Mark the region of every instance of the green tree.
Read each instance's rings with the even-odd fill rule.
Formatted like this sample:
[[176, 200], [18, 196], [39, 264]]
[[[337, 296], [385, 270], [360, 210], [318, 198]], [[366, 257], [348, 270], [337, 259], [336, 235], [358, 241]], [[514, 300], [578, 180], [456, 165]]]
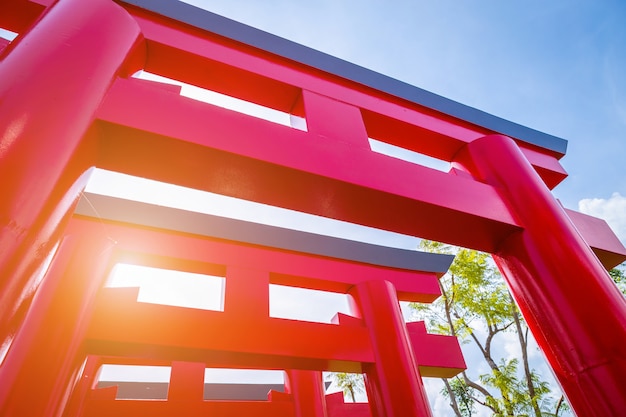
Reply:
[[[456, 257], [448, 273], [440, 281], [442, 296], [432, 305], [412, 303], [411, 307], [419, 318], [426, 320], [431, 332], [457, 336], [462, 343], [472, 343], [478, 348], [489, 371], [474, 377], [471, 369], [450, 380], [445, 380], [442, 392], [450, 401], [450, 405], [457, 417], [473, 416], [477, 407], [486, 407], [496, 416], [558, 416], [567, 409], [562, 397], [558, 401], [554, 400], [550, 387], [529, 364], [529, 332], [503, 280], [487, 254], [471, 250], [457, 248], [431, 241], [422, 241], [420, 249], [438, 253], [454, 253]], [[521, 352], [521, 358], [498, 358], [495, 347], [502, 333], [515, 333]]]
[[609, 274], [615, 283], [622, 293], [626, 296], [626, 262], [609, 271]]
[[337, 386], [341, 388], [345, 395], [350, 395], [352, 402], [356, 402], [356, 394], [364, 391], [364, 380], [362, 374], [346, 373], [333, 373], [332, 377], [337, 385]]

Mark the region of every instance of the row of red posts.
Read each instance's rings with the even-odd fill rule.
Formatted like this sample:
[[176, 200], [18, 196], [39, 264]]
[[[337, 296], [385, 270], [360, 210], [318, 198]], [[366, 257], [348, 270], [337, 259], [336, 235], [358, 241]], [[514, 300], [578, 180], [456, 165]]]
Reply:
[[[165, 414], [257, 415], [414, 417], [431, 415], [420, 377], [453, 375], [463, 367], [455, 340], [426, 333], [422, 324], [404, 324], [397, 300], [430, 301], [437, 295], [437, 272], [281, 246], [271, 242], [222, 238], [199, 232], [202, 223], [176, 223], [183, 214], [172, 212], [153, 222], [142, 214], [97, 219], [74, 211], [94, 167], [490, 252], [505, 277], [523, 315], [577, 416], [616, 416], [626, 414], [626, 303], [605, 271], [626, 259], [626, 250], [604, 222], [562, 208], [549, 191], [567, 176], [559, 162], [565, 151], [565, 141], [496, 118], [306, 48], [175, 1], [49, 0], [11, 0], [0, 3], [0, 26], [19, 35], [0, 45], [0, 416], [51, 416]], [[102, 287], [114, 263], [124, 261], [227, 277], [223, 313], [139, 303], [134, 291]], [[267, 288], [270, 282], [347, 293], [353, 301], [352, 316], [339, 315], [333, 325], [269, 318]], [[201, 373], [207, 367], [282, 369], [287, 373], [285, 393], [271, 392], [269, 402], [203, 402]], [[115, 401], [115, 390], [93, 387], [101, 364], [172, 365], [168, 401]], [[305, 118], [306, 130], [294, 129], [180, 96], [179, 88], [132, 77], [140, 69]], [[364, 372], [370, 405], [350, 405], [324, 395], [321, 371]], [[369, 137], [452, 163], [449, 172], [441, 172], [372, 152]]]

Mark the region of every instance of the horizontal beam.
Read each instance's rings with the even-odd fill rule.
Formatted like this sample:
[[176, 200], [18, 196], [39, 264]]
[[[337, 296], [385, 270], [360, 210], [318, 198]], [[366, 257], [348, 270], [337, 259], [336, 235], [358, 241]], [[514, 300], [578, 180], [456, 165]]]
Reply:
[[375, 90], [389, 94], [484, 128], [519, 139], [533, 145], [560, 153], [565, 154], [567, 142], [560, 138], [531, 129], [459, 103], [411, 85], [296, 43], [277, 36], [187, 4], [171, 0], [123, 0], [124, 3], [130, 4], [211, 33], [239, 42], [275, 56], [276, 60], [286, 58], [290, 60]]
[[269, 283], [299, 287], [324, 291], [347, 293], [352, 286], [364, 281], [384, 279], [394, 284], [398, 292], [398, 298], [403, 301], [431, 302], [440, 295], [437, 273], [398, 269], [301, 253], [285, 250], [281, 250], [181, 233], [113, 223], [97, 218], [74, 217], [71, 223], [72, 229], [78, 232], [98, 236], [105, 232], [111, 241], [115, 242], [116, 252], [111, 262], [131, 263], [160, 268], [227, 277], [231, 268], [242, 268], [254, 271], [266, 271], [269, 275]]
[[[138, 288], [104, 288], [96, 302], [95, 312], [86, 337], [86, 347], [89, 354], [101, 356], [139, 357], [143, 360], [201, 362], [211, 366], [264, 369], [304, 369], [343, 372], [362, 372], [362, 364], [374, 361], [368, 328], [361, 321], [344, 315], [336, 324], [315, 323], [273, 318], [242, 319], [235, 314], [136, 302]], [[430, 377], [453, 376], [465, 368], [458, 341], [455, 337], [426, 334], [424, 324], [410, 324], [408, 330], [415, 348], [416, 361], [423, 376]]]
[[[238, 401], [253, 400], [262, 401], [267, 400], [267, 394], [271, 389], [280, 392], [284, 391], [284, 384], [256, 383], [203, 383], [203, 400], [234, 400]], [[134, 400], [167, 398], [170, 383], [166, 382], [146, 382], [112, 381], [99, 381], [95, 389], [99, 389], [113, 387], [117, 387], [116, 395], [113, 398]], [[170, 366], [169, 362], [166, 366]]]
[[[310, 117], [310, 109], [302, 105], [300, 95], [304, 92], [312, 92], [354, 107], [360, 110], [369, 137], [436, 158], [448, 161], [466, 144], [483, 136], [493, 133], [492, 130], [477, 126], [389, 96], [373, 90], [364, 90], [309, 69], [272, 61], [268, 56], [245, 49], [239, 50], [233, 47], [232, 43], [213, 36], [200, 37], [195, 33], [167, 26], [162, 20], [157, 22], [140, 15], [134, 15], [146, 39], [147, 55], [144, 70], [264, 106], [299, 116]], [[551, 189], [568, 176], [558, 161], [563, 154], [523, 142], [517, 141], [527, 157]]]
[[604, 220], [569, 209], [564, 210], [582, 236], [592, 249], [607, 270], [614, 268], [626, 260], [626, 249], [622, 243]]
[[424, 322], [408, 322], [407, 328], [410, 339], [416, 360], [419, 366], [420, 374], [425, 377], [449, 378], [453, 377], [467, 368], [466, 364], [457, 339], [454, 337], [438, 334], [428, 334]]
[[86, 339], [86, 345], [89, 353], [101, 356], [133, 356], [156, 360], [165, 359], [178, 361], [212, 363], [221, 362], [226, 366], [265, 369], [301, 369], [341, 371], [360, 371], [362, 363], [373, 362], [368, 332], [365, 327], [345, 326], [271, 318], [252, 320], [241, 320], [226, 313], [136, 302], [137, 289], [104, 288], [97, 302], [94, 315]]
[[169, 417], [178, 415], [201, 416], [201, 415], [227, 417], [255, 416], [280, 417], [295, 417], [295, 409], [292, 401], [200, 401], [191, 403], [178, 401], [138, 400], [117, 400], [112, 399], [102, 400], [87, 399], [82, 416], [87, 417], [104, 417], [117, 416], [121, 417], [134, 416]]
[[353, 146], [349, 142], [337, 141], [293, 129], [189, 99], [130, 80], [117, 80], [101, 107], [98, 116], [101, 121], [96, 130], [100, 143], [98, 167], [221, 194], [402, 233], [493, 252], [501, 239], [520, 229], [502, 202], [496, 189], [473, 179], [441, 172]]
[[188, 211], [85, 192], [78, 203], [75, 214], [113, 221], [174, 231], [256, 245], [358, 262], [380, 266], [414, 271], [431, 272], [441, 276], [447, 271], [454, 257], [450, 255], [437, 254], [393, 248], [326, 236], [224, 217]]
[[[509, 212], [495, 188], [453, 171], [445, 173], [385, 156], [344, 141], [332, 141], [313, 132], [304, 132], [179, 96], [176, 92], [137, 80], [118, 79], [98, 113], [100, 121], [93, 130], [101, 145], [98, 166], [107, 169], [318, 215], [493, 253], [502, 239], [521, 229]], [[572, 219], [608, 269], [624, 257], [624, 250], [606, 224], [587, 216], [571, 214]], [[521, 148], [525, 156], [540, 163], [534, 168], [546, 179], [558, 174], [558, 166], [550, 166], [555, 160], [535, 150]], [[207, 173], [198, 177], [200, 171]]]
[[[169, 417], [183, 412], [188, 415], [218, 415], [222, 417], [234, 416], [238, 417], [246, 415], [280, 417], [295, 417], [295, 409], [292, 394], [277, 395], [273, 392], [270, 392], [268, 401], [211, 401], [192, 403], [186, 403], [184, 409], [181, 409], [181, 405], [170, 401], [116, 400], [110, 395], [106, 398], [95, 390], [97, 397], [87, 399], [83, 417], [108, 417], [112, 415], [122, 417], [144, 415]], [[343, 392], [336, 392], [325, 396], [328, 417], [342, 417], [346, 416], [363, 417], [371, 416], [370, 404], [366, 403], [345, 402]], [[115, 394], [112, 390], [108, 390], [107, 394]], [[271, 397], [279, 397], [275, 401]]]
[[14, 0], [10, 2], [6, 1], [0, 3], [0, 27], [18, 33], [24, 33], [41, 15], [44, 10], [52, 2], [40, 0], [36, 1], [22, 0]]

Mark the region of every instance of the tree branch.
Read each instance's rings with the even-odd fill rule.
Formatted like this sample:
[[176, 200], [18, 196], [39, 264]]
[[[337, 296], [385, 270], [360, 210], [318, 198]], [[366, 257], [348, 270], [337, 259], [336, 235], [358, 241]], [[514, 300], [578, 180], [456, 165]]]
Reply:
[[447, 392], [450, 399], [450, 405], [453, 409], [457, 417], [463, 417], [458, 406], [457, 400], [456, 399], [456, 395], [452, 389], [447, 379], [443, 378], [442, 379], [443, 383], [444, 381], [445, 388]]
[[467, 385], [472, 388], [476, 389], [478, 391], [486, 397], [493, 397], [491, 393], [485, 388], [481, 385], [473, 381], [468, 378], [466, 372], [462, 372], [463, 379], [466, 384]]
[[[513, 317], [520, 345], [522, 356], [522, 361], [524, 370], [524, 374], [532, 408], [536, 417], [541, 417], [541, 411], [538, 402], [538, 400], [530, 368], [528, 354], [527, 350], [528, 346], [527, 341], [527, 333], [528, 329], [526, 326], [526, 336], [525, 338], [524, 333], [518, 310], [513, 310]], [[511, 303], [515, 302], [509, 292]]]
[[555, 417], [558, 417], [561, 406], [562, 407], [564, 399], [564, 397], [562, 394], [557, 404], [557, 406], [555, 410]]

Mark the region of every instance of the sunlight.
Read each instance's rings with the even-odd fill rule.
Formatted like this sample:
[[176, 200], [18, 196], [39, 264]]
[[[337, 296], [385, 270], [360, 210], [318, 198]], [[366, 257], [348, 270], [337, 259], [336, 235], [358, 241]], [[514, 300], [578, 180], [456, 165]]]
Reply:
[[111, 273], [105, 287], [119, 288], [124, 287], [139, 287], [138, 302], [217, 311], [224, 311], [224, 300], [225, 278], [194, 273], [156, 268], [138, 265], [124, 264], [117, 264]]
[[268, 121], [297, 129], [306, 131], [306, 122], [304, 118], [296, 116], [260, 105], [199, 87], [155, 74], [143, 71], [139, 71], [132, 77], [140, 79], [167, 84], [181, 86], [181, 90], [180, 95], [192, 99], [224, 108]]
[[2, 28], [0, 28], [0, 38], [5, 39], [9, 41], [13, 41], [18, 35], [18, 33]]
[[449, 162], [435, 158], [416, 152], [384, 142], [369, 138], [370, 147], [372, 151], [409, 162], [444, 172], [448, 172], [451, 166]]
[[97, 379], [98, 382], [103, 381], [130, 382], [165, 382], [169, 383], [171, 372], [171, 367], [167, 366], [150, 366], [130, 365], [108, 364], [103, 364], [100, 368]]
[[270, 284], [269, 294], [270, 300], [270, 317], [324, 323], [331, 323], [332, 318], [339, 312], [350, 315], [351, 314], [348, 302], [348, 296], [344, 294], [294, 287]]
[[13, 342], [14, 338], [13, 336], [9, 336], [8, 338], [4, 340], [0, 346], [0, 364], [1, 366]]
[[239, 383], [248, 383], [252, 381], [255, 383], [274, 384], [284, 384], [284, 372], [279, 370], [238, 369], [220, 368], [205, 368], [204, 381], [206, 383], [236, 384]]

